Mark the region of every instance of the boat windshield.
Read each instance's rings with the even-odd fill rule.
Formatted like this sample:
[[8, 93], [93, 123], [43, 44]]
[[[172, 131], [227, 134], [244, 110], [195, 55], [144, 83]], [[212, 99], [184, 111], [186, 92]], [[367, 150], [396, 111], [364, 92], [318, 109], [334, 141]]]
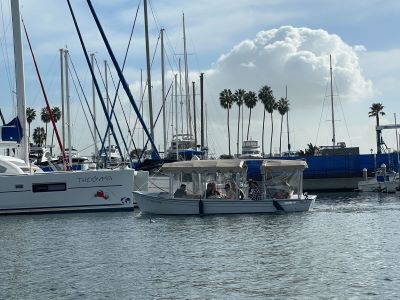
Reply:
[[301, 184], [302, 178], [302, 171], [267, 171], [264, 178], [264, 188], [268, 197], [269, 196], [276, 199], [286, 199], [290, 197], [295, 194], [302, 194], [302, 188]]

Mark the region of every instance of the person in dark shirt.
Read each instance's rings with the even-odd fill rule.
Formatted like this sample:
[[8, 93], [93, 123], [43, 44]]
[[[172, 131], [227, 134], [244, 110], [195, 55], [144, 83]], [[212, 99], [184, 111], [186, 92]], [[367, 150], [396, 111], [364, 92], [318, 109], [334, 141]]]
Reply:
[[181, 184], [180, 188], [177, 189], [174, 194], [174, 198], [183, 198], [187, 196], [186, 186], [185, 184]]

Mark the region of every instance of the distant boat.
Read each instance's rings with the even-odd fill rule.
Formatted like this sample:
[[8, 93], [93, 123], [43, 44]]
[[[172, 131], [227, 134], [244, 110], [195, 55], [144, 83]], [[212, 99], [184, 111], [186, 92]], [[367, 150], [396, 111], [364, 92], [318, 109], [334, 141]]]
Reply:
[[376, 172], [375, 176], [372, 178], [367, 178], [367, 174], [365, 174], [364, 179], [358, 183], [358, 191], [365, 192], [378, 192], [395, 193], [399, 187], [400, 182], [399, 181], [399, 173], [392, 171], [386, 171], [386, 165], [382, 164], [380, 168]]
[[240, 156], [240, 158], [262, 158], [261, 150], [260, 145], [259, 145], [257, 140], [246, 140], [248, 141], [243, 141], [242, 148], [242, 152]]
[[207, 149], [201, 149], [200, 146], [196, 145], [193, 135], [187, 134], [178, 134], [173, 136], [170, 147], [167, 150], [165, 158], [168, 160], [190, 160], [196, 157], [200, 159], [205, 159], [207, 155]]

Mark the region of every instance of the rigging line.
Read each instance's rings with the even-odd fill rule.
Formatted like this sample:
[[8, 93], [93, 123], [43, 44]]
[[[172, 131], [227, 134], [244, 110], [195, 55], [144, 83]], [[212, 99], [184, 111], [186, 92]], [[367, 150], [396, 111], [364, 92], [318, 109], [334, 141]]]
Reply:
[[[133, 34], [134, 29], [135, 27], [139, 9], [141, 1], [139, 1], [138, 4], [135, 16], [134, 21], [130, 35], [129, 41], [127, 47], [125, 54], [122, 70], [124, 69], [126, 63], [127, 57], [129, 50]], [[116, 95], [117, 97], [118, 93], [121, 81], [119, 79], [118, 85], [116, 89]], [[121, 101], [120, 103], [125, 117], [126, 119], [125, 113], [122, 106]], [[129, 123], [127, 126], [130, 133]], [[142, 103], [142, 101], [139, 108], [139, 110], [140, 110]], [[137, 151], [135, 144], [133, 143], [136, 150]], [[110, 71], [111, 77], [112, 75]], [[147, 87], [147, 82], [146, 85]], [[114, 86], [115, 88], [115, 83]], [[115, 103], [115, 98], [114, 101]], [[132, 108], [131, 106], [130, 108]], [[130, 145], [129, 146], [130, 148]]]
[[2, 22], [4, 42], [3, 43], [0, 39], [0, 44], [3, 51], [2, 51], [4, 63], [5, 65], [6, 75], [8, 82], [11, 98], [15, 103], [16, 99], [16, 94], [12, 92], [16, 89], [15, 88], [12, 82], [11, 75], [11, 70], [9, 57], [8, 50], [6, 35], [6, 32], [10, 25], [11, 21], [10, 19], [6, 31], [6, 28], [4, 20], [4, 16], [3, 1], [0, 1], [1, 5]]
[[[122, 103], [118, 94], [117, 92], [115, 95], [115, 96], [118, 100], [122, 110], [126, 126], [130, 137], [133, 143], [134, 149], [135, 147], [135, 152], [138, 154], [135, 142], [134, 141], [133, 135], [132, 132], [129, 127], [129, 123], [123, 107]], [[116, 85], [115, 84], [114, 78], [111, 72], [109, 65], [107, 65], [110, 73], [111, 80], [115, 89], [117, 89]], [[131, 142], [130, 144], [129, 142], [127, 151], [129, 151], [130, 146]], [[115, 98], [114, 101], [113, 106], [115, 103]]]
[[197, 51], [193, 40], [191, 35], [190, 34], [190, 30], [185, 29], [187, 30], [185, 31], [188, 31], [189, 39], [191, 42], [194, 49], [194, 50], [193, 54], [196, 60], [197, 65], [199, 70], [200, 70], [200, 64], [199, 64]]
[[315, 141], [314, 145], [317, 145], [319, 134], [320, 129], [321, 125], [322, 118], [325, 104], [326, 98], [327, 85], [326, 87], [325, 96], [323, 98], [324, 100], [323, 101], [321, 113], [318, 127], [317, 132], [316, 140]]
[[153, 18], [154, 19], [157, 30], [159, 33], [160, 29], [161, 25], [160, 25], [156, 16], [156, 14], [153, 8], [151, 1], [149, 1], [150, 10], [151, 10]]
[[341, 97], [340, 98], [339, 92], [335, 78], [333, 76], [335, 87], [337, 92], [337, 96], [339, 101], [340, 106], [344, 120], [346, 129], [350, 144], [351, 147], [352, 145], [352, 141], [350, 136], [348, 127], [347, 122], [343, 108]]
[[[160, 158], [157, 148], [151, 135], [143, 119], [141, 116], [135, 101], [125, 78], [117, 61], [110, 45], [95, 11], [90, 0], [86, 0], [94, 20], [102, 38], [105, 45], [108, 53], [112, 61], [120, 79], [123, 87], [131, 104], [133, 107], [138, 117], [140, 117], [140, 121], [145, 132], [150, 141], [152, 148], [153, 154], [159, 158]], [[70, 4], [70, 0], [67, 0], [70, 8], [72, 12], [72, 8]], [[89, 62], [88, 58], [86, 54], [88, 64]]]
[[177, 54], [174, 49], [172, 45], [172, 43], [170, 39], [167, 31], [164, 33], [166, 33], [165, 38], [166, 36], [166, 44], [170, 50], [170, 51], [172, 54], [173, 63], [175, 64], [175, 70], [168, 58], [168, 62], [170, 66], [174, 73], [176, 73], [176, 71], [174, 71], [178, 69], [178, 67]]
[[[150, 67], [152, 67], [155, 59], [155, 54], [156, 56], [158, 46], [160, 39], [160, 34], [159, 34], [156, 45], [153, 55]], [[148, 84], [148, 80], [147, 79], [143, 90], [142, 100], [140, 104], [139, 109], [142, 107], [143, 99], [144, 99], [145, 91], [147, 88]], [[133, 133], [135, 133], [137, 124], [138, 120], [139, 122], [139, 118], [137, 115], [133, 129]], [[154, 124], [153, 126], [155, 126]]]
[[[79, 93], [76, 83], [73, 77], [71, 76], [72, 81], [77, 95], [82, 108], [82, 110], [84, 114], [84, 116], [88, 125], [89, 130], [93, 140], [94, 140], [94, 134], [89, 123], [89, 121], [83, 105], [82, 100]], [[70, 71], [72, 70], [68, 67], [68, 68]], [[86, 101], [86, 96], [85, 99]], [[71, 59], [70, 60], [71, 62]]]
[[[130, 36], [128, 42], [127, 49], [126, 49], [122, 67], [122, 71], [124, 70], [126, 62], [130, 47], [133, 35], [134, 30], [136, 25], [137, 18], [141, 2], [139, 0], [135, 15], [134, 21], [132, 25], [132, 30], [131, 28]], [[110, 69], [108, 65], [108, 69], [110, 70], [110, 74], [114, 85], [114, 87], [116, 90], [115, 98], [114, 99], [113, 103], [115, 103], [115, 100], [118, 95], [119, 102], [121, 106], [125, 119], [126, 121], [126, 116], [118, 94], [119, 89], [121, 84], [121, 80], [118, 81], [118, 86], [115, 88], [115, 85], [113, 77]], [[129, 127], [129, 123], [127, 123], [128, 132], [132, 132], [131, 131]], [[137, 152], [136, 146], [134, 142], [133, 142], [136, 152]], [[129, 107], [132, 108], [132, 106]], [[130, 146], [129, 144], [129, 146], [128, 149]]]
[[[167, 98], [172, 87], [173, 83], [171, 83], [171, 84], [166, 94], [166, 95], [165, 99], [164, 99], [161, 107], [154, 122], [154, 126], [156, 126], [156, 125], [161, 113], [164, 106]], [[148, 138], [143, 149], [143, 150], [146, 149], [148, 144], [150, 140]], [[143, 156], [145, 151], [142, 151], [140, 158], [139, 156], [139, 161], [141, 160]], [[165, 152], [165, 149], [164, 150]]]
[[[94, 121], [94, 117], [92, 112], [88, 101], [82, 85], [77, 73], [77, 72], [69, 52], [68, 53], [69, 60], [71, 63], [71, 65], [78, 82], [80, 88], [84, 98], [91, 117], [92, 121]], [[96, 132], [99, 138], [101, 138], [101, 136], [96, 123], [95, 125], [94, 123]], [[94, 140], [94, 133], [92, 133], [91, 126], [88, 126], [91, 131], [91, 133]], [[77, 90], [78, 97], [81, 102], [78, 91]], [[71, 77], [72, 79], [75, 86], [75, 82], [71, 75]], [[85, 116], [86, 118], [86, 114], [84, 108], [83, 111], [85, 114]], [[88, 124], [90, 123], [87, 120]], [[70, 68], [69, 66], [69, 70], [71, 70]], [[98, 153], [94, 154], [97, 155], [97, 154]]]
[[[136, 11], [134, 20], [130, 34], [126, 51], [125, 50], [124, 62], [123, 60], [122, 71], [123, 71], [125, 66], [130, 47], [136, 23], [141, 1], [139, 1], [138, 4]], [[117, 97], [117, 95], [119, 100], [118, 92], [120, 87], [121, 81], [120, 79], [116, 88], [116, 92], [115, 97], [113, 103], [113, 107], [112, 111], [114, 110], [115, 102]], [[119, 102], [125, 117], [126, 119], [126, 116], [122, 105], [120, 99]], [[112, 75], [110, 68], [108, 67], [110, 71], [110, 74], [112, 78], [114, 84], [114, 88], [115, 88], [115, 84]], [[124, 142], [126, 148], [126, 144], [121, 131], [121, 135]], [[126, 126], [128, 127], [128, 131], [130, 131], [129, 124]], [[119, 126], [118, 121], [116, 117], [118, 128]], [[106, 133], [108, 132], [109, 128], [107, 127]], [[130, 150], [126, 149], [127, 153]], [[110, 101], [109, 97], [107, 101]], [[135, 149], [136, 149], [135, 143], [134, 145]], [[101, 71], [100, 73], [99, 71], [100, 75], [101, 77]], [[96, 63], [97, 65], [97, 61], [96, 59]], [[112, 113], [111, 116], [112, 118]], [[101, 151], [103, 150], [102, 148]]]
[[[120, 126], [119, 123], [118, 119], [115, 114], [115, 110], [116, 98], [115, 98], [113, 103], [111, 103], [108, 90], [106, 88], [107, 97], [107, 101], [111, 106], [111, 112], [106, 111], [106, 114], [110, 113], [109, 118], [111, 122], [113, 115], [115, 119], [119, 133], [122, 139], [125, 149], [126, 152], [129, 152]], [[104, 147], [105, 142], [107, 137], [110, 126], [108, 125], [104, 135], [103, 139], [100, 140], [102, 141], [101, 152], [99, 153], [103, 153]], [[106, 84], [104, 80], [101, 72], [96, 58], [94, 58], [101, 79], [104, 87], [106, 87]], [[121, 151], [122, 161], [124, 161], [124, 160], [123, 156]], [[114, 141], [116, 137], [115, 135], [114, 139]], [[132, 161], [130, 161], [131, 163], [132, 165]], [[129, 159], [131, 160], [130, 156]]]
[[[149, 1], [149, 3], [153, 18], [156, 24], [156, 29], [157, 27], [158, 33], [160, 31], [162, 26], [160, 25], [158, 21], [158, 17], [156, 12], [152, 5], [151, 1]], [[170, 62], [169, 57], [170, 56], [166, 55], [167, 56], [167, 60], [170, 67], [173, 72], [174, 72], [174, 68], [172, 66]], [[174, 51], [171, 52], [174, 53]]]
[[63, 156], [63, 161], [65, 170], [71, 170], [71, 167], [65, 153], [64, 145], [62, 143], [58, 132], [52, 112], [48, 101], [47, 96], [41, 77], [36, 60], [34, 54], [30, 41], [25, 24], [22, 18], [21, 19], [27, 40], [35, 67], [35, 68], [45, 100], [47, 109], [51, 122], [53, 126], [53, 129], [56, 134], [56, 137], [61, 151]]
[[98, 84], [97, 80], [95, 76], [94, 71], [91, 65], [87, 51], [79, 28], [71, 5], [70, 0], [67, 0], [68, 5], [74, 24], [76, 30], [85, 56], [86, 61], [91, 73], [99, 98], [102, 105], [103, 112], [106, 116], [107, 120], [110, 125], [113, 136], [116, 141], [121, 160], [124, 160], [120, 147], [115, 134], [113, 126], [109, 117], [107, 113], [107, 110], [105, 105], [104, 100], [101, 94], [100, 88]]

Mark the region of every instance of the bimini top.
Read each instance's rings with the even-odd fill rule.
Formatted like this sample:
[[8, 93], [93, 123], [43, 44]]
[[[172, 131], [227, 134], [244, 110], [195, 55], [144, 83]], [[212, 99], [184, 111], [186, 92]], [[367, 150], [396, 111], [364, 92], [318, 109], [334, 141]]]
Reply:
[[285, 171], [283, 170], [290, 171], [303, 170], [309, 167], [308, 166], [306, 162], [307, 161], [299, 160], [264, 160], [260, 168], [261, 170], [261, 174], [265, 174], [268, 170], [271, 171], [281, 171], [279, 170]]
[[234, 159], [219, 159], [217, 160], [200, 160], [180, 161], [171, 163], [167, 163], [162, 166], [162, 171], [166, 173], [177, 173], [182, 172], [186, 173], [197, 172], [199, 173], [207, 171], [207, 172], [214, 173], [219, 171], [222, 172], [229, 172], [236, 173], [240, 172], [247, 171], [247, 165], [244, 160]]

